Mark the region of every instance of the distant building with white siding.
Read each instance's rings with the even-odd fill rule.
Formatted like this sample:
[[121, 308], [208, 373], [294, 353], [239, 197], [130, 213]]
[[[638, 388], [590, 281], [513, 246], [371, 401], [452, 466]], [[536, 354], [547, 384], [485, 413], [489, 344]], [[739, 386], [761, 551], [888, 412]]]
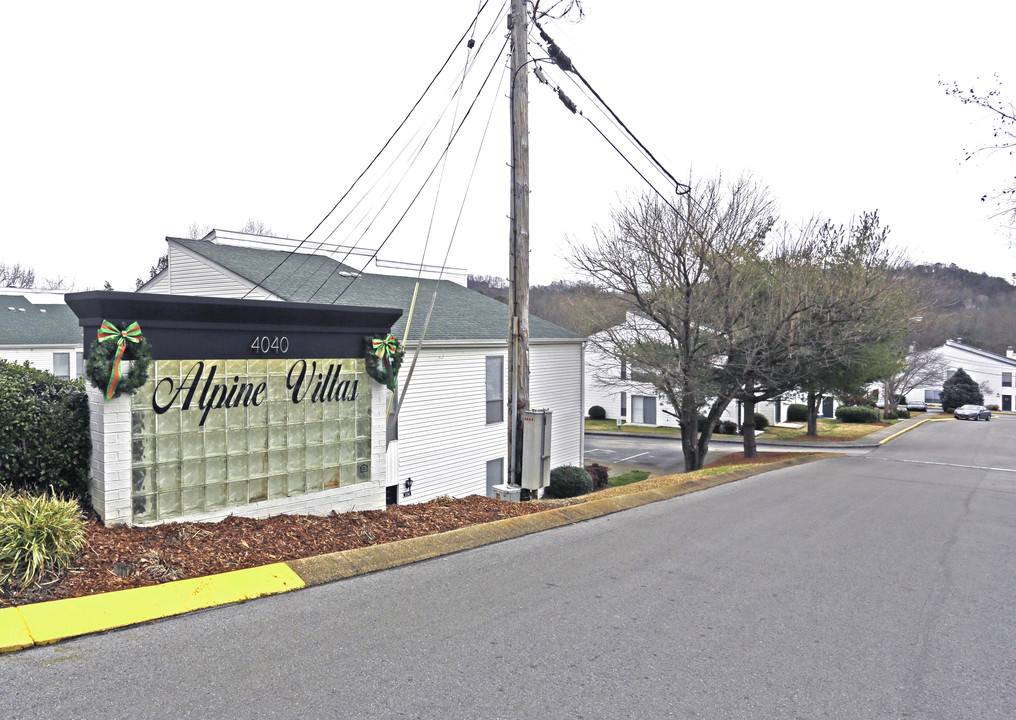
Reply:
[[79, 378], [83, 373], [82, 333], [75, 315], [64, 302], [62, 291], [58, 292], [13, 288], [0, 288], [0, 359], [20, 364], [27, 361], [31, 366], [67, 379]]
[[1014, 379], [1016, 375], [1016, 353], [1010, 345], [1004, 357], [1000, 355], [953, 340], [948, 340], [936, 349], [942, 361], [943, 371], [941, 381], [935, 386], [917, 388], [907, 394], [907, 401], [923, 401], [931, 403], [939, 403], [943, 383], [961, 367], [982, 388], [985, 405], [997, 405], [1001, 411], [1011, 411], [1016, 409]]
[[[398, 502], [422, 502], [444, 495], [456, 497], [489, 493], [491, 486], [507, 481], [507, 353], [508, 311], [506, 305], [450, 280], [422, 279], [407, 338], [406, 333], [416, 282], [415, 278], [373, 273], [356, 276], [356, 270], [327, 256], [258, 247], [259, 237], [214, 231], [201, 240], [168, 238], [168, 267], [140, 288], [140, 292], [400, 308], [405, 312], [392, 332], [407, 348], [399, 379], [400, 392], [407, 381], [416, 343], [419, 339], [436, 284], [439, 293], [398, 422], [396, 439], [389, 446], [389, 476], [398, 478]], [[530, 317], [530, 407], [552, 410], [552, 466], [583, 464], [583, 382], [585, 337], [539, 318]], [[403, 498], [406, 481], [412, 478], [411, 497]]]

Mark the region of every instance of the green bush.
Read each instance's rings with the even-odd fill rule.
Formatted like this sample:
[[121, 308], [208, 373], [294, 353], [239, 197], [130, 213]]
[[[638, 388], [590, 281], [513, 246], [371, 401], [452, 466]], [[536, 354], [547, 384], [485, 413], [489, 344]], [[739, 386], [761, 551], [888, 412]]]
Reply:
[[566, 498], [586, 494], [593, 491], [594, 483], [588, 472], [581, 467], [569, 466], [560, 466], [551, 470], [549, 490], [556, 498]]
[[798, 403], [788, 405], [786, 419], [790, 422], [807, 422], [807, 405]]
[[978, 384], [960, 367], [953, 375], [944, 382], [940, 398], [943, 412], [950, 413], [958, 407], [966, 404], [983, 405], [984, 400]]
[[732, 435], [737, 434], [738, 430], [736, 422], [729, 420], [722, 420], [719, 424], [717, 431], [720, 434]]
[[606, 410], [601, 406], [595, 405], [590, 407], [588, 415], [590, 419], [595, 420], [601, 420], [606, 419]]
[[91, 448], [87, 397], [81, 380], [69, 381], [37, 369], [0, 360], [0, 480], [16, 489], [23, 489], [39, 493], [49, 490], [81, 499], [87, 498], [89, 464]]
[[754, 413], [755, 429], [758, 430], [764, 430], [770, 425], [768, 418], [764, 415], [758, 412]]
[[84, 547], [84, 519], [77, 500], [0, 489], [0, 584], [24, 588], [37, 583], [47, 575], [67, 568], [73, 558]]
[[844, 406], [837, 407], [835, 414], [837, 418], [846, 423], [874, 423], [879, 421], [879, 413], [877, 409], [869, 406]]

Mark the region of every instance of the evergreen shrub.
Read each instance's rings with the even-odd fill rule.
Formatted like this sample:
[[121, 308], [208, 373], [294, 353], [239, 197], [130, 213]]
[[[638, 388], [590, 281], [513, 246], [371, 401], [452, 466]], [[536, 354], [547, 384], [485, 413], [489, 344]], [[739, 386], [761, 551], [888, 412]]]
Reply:
[[877, 409], [869, 406], [841, 406], [836, 409], [836, 417], [846, 423], [874, 423], [879, 421], [879, 413]]
[[88, 474], [91, 449], [88, 402], [82, 380], [68, 381], [29, 366], [0, 360], [0, 481], [14, 488], [40, 493], [49, 490], [83, 500], [88, 496]]
[[960, 367], [953, 375], [944, 382], [940, 398], [943, 412], [950, 413], [958, 407], [967, 404], [984, 405], [983, 395], [978, 384]]
[[606, 410], [601, 406], [595, 405], [589, 408], [589, 418], [593, 420], [602, 420], [606, 419]]
[[786, 419], [790, 422], [807, 422], [807, 405], [799, 403], [795, 403], [788, 406]]
[[758, 412], [754, 413], [755, 427], [756, 430], [764, 430], [770, 425], [768, 418], [764, 415]]
[[556, 498], [565, 498], [579, 496], [593, 491], [594, 483], [589, 473], [584, 468], [573, 466], [560, 466], [551, 470], [549, 490]]
[[718, 432], [721, 434], [732, 435], [737, 434], [737, 425], [734, 421], [728, 420], [723, 420], [719, 423]]

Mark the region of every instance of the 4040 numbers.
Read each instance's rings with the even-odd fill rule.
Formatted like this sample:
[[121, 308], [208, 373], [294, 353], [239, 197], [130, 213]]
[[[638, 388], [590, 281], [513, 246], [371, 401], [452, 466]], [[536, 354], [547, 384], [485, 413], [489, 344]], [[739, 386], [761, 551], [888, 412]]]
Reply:
[[273, 354], [284, 354], [288, 353], [289, 347], [289, 339], [285, 336], [261, 336], [255, 337], [250, 347], [256, 354], [264, 355]]

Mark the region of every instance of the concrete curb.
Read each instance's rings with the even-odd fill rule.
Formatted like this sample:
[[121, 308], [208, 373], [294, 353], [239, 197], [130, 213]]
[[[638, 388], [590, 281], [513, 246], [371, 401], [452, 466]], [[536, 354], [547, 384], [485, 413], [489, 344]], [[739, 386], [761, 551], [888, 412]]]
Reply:
[[270, 565], [146, 587], [0, 609], [0, 654], [89, 634], [98, 633], [217, 606], [225, 605], [406, 565], [598, 517], [695, 492], [775, 470], [836, 456], [827, 452], [814, 454], [683, 482], [676, 481], [661, 487], [546, 510], [538, 513], [471, 526], [447, 532]]

